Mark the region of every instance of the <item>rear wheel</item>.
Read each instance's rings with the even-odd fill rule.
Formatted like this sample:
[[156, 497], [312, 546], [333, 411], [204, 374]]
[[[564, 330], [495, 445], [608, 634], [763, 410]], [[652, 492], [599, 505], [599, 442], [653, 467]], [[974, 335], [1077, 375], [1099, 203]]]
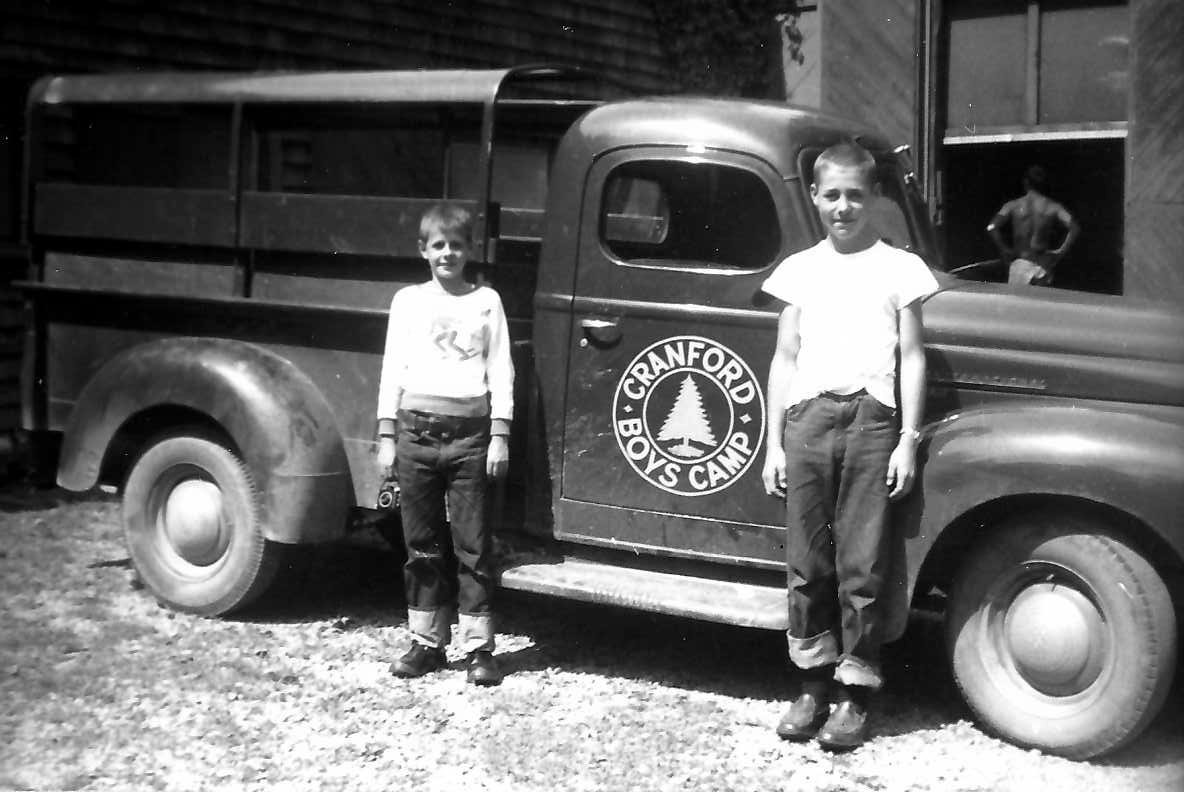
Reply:
[[1010, 741], [1074, 758], [1087, 758], [1113, 750], [1137, 736], [1154, 717], [1164, 702], [1175, 671], [1176, 623], [1169, 591], [1147, 560], [1124, 542], [1106, 533], [1106, 525], [1086, 516], [1044, 512], [1015, 519], [977, 545], [968, 557], [951, 592], [947, 639], [955, 678], [968, 704], [988, 727]]
[[155, 442], [137, 460], [126, 481], [123, 496], [123, 518], [128, 548], [136, 570], [146, 587], [162, 602], [175, 609], [209, 615], [221, 615], [246, 605], [255, 599], [270, 585], [280, 561], [281, 547], [264, 539], [259, 513], [259, 495], [247, 467], [232, 451], [202, 436], [174, 435]]

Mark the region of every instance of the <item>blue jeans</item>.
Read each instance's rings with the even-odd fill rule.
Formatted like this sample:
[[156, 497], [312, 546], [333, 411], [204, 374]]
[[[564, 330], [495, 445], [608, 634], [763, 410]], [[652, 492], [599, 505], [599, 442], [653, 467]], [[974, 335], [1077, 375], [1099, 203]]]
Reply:
[[[490, 422], [488, 417], [460, 417], [399, 410], [395, 465], [401, 490], [400, 512], [407, 555], [403, 572], [410, 628], [416, 641], [441, 648], [448, 643], [452, 610], [459, 610], [462, 639], [466, 649], [492, 648], [493, 635], [491, 622], [493, 583], [492, 538], [486, 522], [486, 466]], [[450, 566], [453, 555], [456, 561], [455, 579]]]
[[849, 396], [822, 395], [796, 404], [787, 412], [783, 446], [786, 454], [787, 504], [788, 639], [790, 658], [801, 669], [837, 664], [834, 677], [842, 683], [876, 688], [881, 685], [880, 650], [883, 621], [881, 595], [895, 537], [890, 529], [887, 472], [889, 458], [898, 441], [897, 417], [894, 410], [862, 391]]

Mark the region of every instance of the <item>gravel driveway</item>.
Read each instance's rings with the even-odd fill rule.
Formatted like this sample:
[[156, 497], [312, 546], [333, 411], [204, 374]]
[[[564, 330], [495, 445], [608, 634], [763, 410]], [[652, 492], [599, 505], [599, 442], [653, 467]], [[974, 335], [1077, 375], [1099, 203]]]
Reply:
[[788, 682], [780, 635], [519, 595], [504, 597], [498, 656], [509, 675], [501, 687], [480, 690], [465, 684], [460, 664], [424, 680], [403, 681], [387, 676], [386, 664], [409, 640], [391, 571], [392, 555], [370, 534], [319, 550], [298, 587], [238, 620], [213, 620], [168, 612], [132, 586], [114, 501], [10, 491], [0, 498], [0, 789], [153, 789], [466, 790], [892, 790], [930, 792], [993, 790], [1178, 792], [1184, 788], [1184, 720], [1179, 683], [1163, 715], [1137, 743], [1101, 761], [1073, 762], [1014, 747], [986, 735], [972, 724], [945, 668], [939, 625], [922, 620], [887, 654], [889, 684], [877, 707], [874, 739], [855, 753], [833, 757], [814, 746], [783, 743], [773, 733]]

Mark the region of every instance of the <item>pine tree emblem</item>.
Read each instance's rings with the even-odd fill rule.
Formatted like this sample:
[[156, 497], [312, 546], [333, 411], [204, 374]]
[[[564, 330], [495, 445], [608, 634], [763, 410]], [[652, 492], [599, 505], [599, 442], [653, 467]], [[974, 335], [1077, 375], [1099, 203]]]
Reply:
[[624, 366], [613, 397], [613, 429], [619, 449], [633, 470], [651, 485], [672, 495], [695, 497], [720, 492], [747, 475], [757, 457], [765, 432], [765, 407], [761, 387], [748, 363], [731, 349], [710, 338], [691, 334], [663, 338], [640, 350], [630, 363]]
[[701, 394], [692, 376], [688, 374], [681, 382], [677, 396], [657, 436], [658, 442], [679, 441], [674, 445], [666, 448], [667, 452], [678, 457], [689, 458], [700, 456], [705, 452], [693, 445], [692, 441], [711, 447], [717, 443], [703, 405]]

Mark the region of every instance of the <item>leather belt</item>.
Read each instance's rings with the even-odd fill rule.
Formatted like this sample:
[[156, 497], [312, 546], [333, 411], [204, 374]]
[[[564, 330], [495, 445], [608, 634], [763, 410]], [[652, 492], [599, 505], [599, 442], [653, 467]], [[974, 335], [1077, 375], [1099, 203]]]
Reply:
[[855, 392], [847, 394], [842, 394], [826, 391], [819, 394], [820, 397], [829, 400], [839, 402], [849, 402], [867, 394], [866, 389], [861, 389]]
[[488, 415], [476, 416], [449, 416], [410, 410], [399, 410], [397, 416], [399, 428], [408, 430], [445, 440], [460, 436], [474, 435], [489, 429], [490, 421]]

